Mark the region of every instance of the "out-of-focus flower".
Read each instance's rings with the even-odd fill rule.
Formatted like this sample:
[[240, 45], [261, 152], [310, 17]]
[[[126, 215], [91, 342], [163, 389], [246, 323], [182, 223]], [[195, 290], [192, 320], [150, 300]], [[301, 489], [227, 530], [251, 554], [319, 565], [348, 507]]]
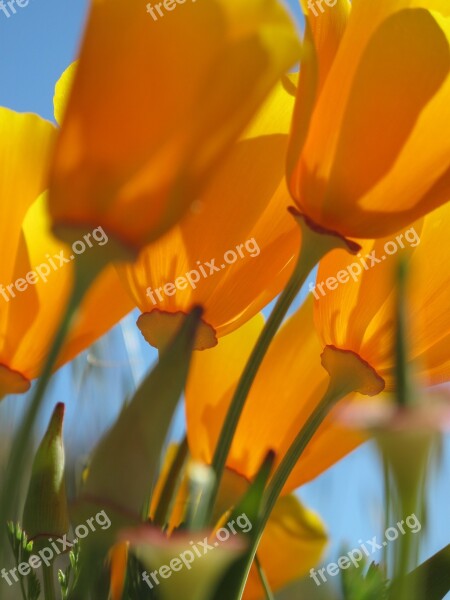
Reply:
[[390, 397], [390, 402], [381, 404], [377, 403], [362, 403], [357, 406], [349, 406], [341, 411], [340, 419], [347, 427], [361, 430], [365, 429], [377, 432], [389, 431], [395, 435], [395, 432], [419, 430], [439, 432], [444, 433], [450, 430], [450, 394], [446, 388], [437, 387], [422, 390], [416, 399], [416, 403], [406, 407], [398, 406], [394, 396]]
[[[0, 398], [9, 393], [23, 393], [30, 387], [30, 380], [38, 376], [45, 360], [72, 288], [74, 276], [74, 267], [70, 260], [71, 250], [51, 235], [45, 205], [45, 176], [48, 168], [49, 156], [58, 130], [51, 124], [35, 115], [21, 114], [0, 107], [0, 194], [2, 259], [0, 269]], [[86, 348], [111, 327], [133, 307], [113, 269], [108, 267], [89, 291], [58, 360], [58, 367]], [[95, 247], [86, 248], [86, 252], [95, 252]]]
[[[328, 384], [328, 374], [321, 365], [322, 346], [313, 325], [313, 308], [311, 298], [281, 328], [270, 347], [248, 396], [228, 458], [225, 476], [227, 489], [234, 489], [234, 493], [228, 492], [228, 506], [243, 494], [247, 482], [254, 478], [268, 451], [273, 450], [276, 455], [275, 469], [284, 456], [292, 442], [322, 398]], [[258, 549], [258, 555], [272, 588], [276, 589], [302, 575], [319, 560], [324, 541], [324, 532], [316, 518], [300, 507], [294, 508], [295, 500], [288, 493], [321, 473], [364, 441], [365, 437], [356, 431], [350, 431], [336, 420], [333, 410], [318, 430], [292, 472]], [[186, 405], [189, 448], [194, 459], [211, 465], [217, 441], [229, 404], [243, 368], [263, 326], [263, 319], [258, 315], [236, 331], [221, 339], [216, 347], [205, 353], [195, 353], [186, 391]], [[248, 586], [249, 598], [261, 598], [261, 589], [256, 573], [252, 572]], [[278, 543], [274, 552], [274, 538], [287, 536], [285, 543]], [[292, 509], [292, 513], [285, 513], [286, 508]], [[356, 401], [352, 395], [348, 401]], [[218, 496], [225, 494], [223, 488]]]
[[[319, 561], [327, 542], [326, 530], [318, 515], [304, 506], [294, 495], [287, 495], [279, 499], [266, 526], [258, 551], [258, 557], [269, 579], [272, 589], [279, 589], [287, 583], [300, 577]], [[249, 480], [244, 473], [230, 468], [225, 471], [221, 484], [213, 517], [216, 530], [223, 528], [227, 529], [232, 507], [244, 496], [249, 486]], [[189, 494], [190, 490], [188, 473], [203, 464], [190, 459], [185, 470], [185, 474], [174, 502], [168, 525], [168, 530], [171, 534], [186, 518], [192, 499]], [[169, 473], [177, 452], [177, 445], [171, 445], [168, 450], [165, 461], [152, 498], [150, 517], [154, 518], [164, 484]], [[259, 600], [263, 594], [259, 576], [253, 567], [246, 588], [244, 600]], [[246, 515], [242, 515], [240, 523], [245, 519], [245, 525], [235, 525], [236, 532], [249, 534], [255, 524], [250, 522]], [[199, 444], [193, 449], [198, 454]], [[236, 332], [228, 337], [236, 337]]]
[[289, 188], [300, 209], [319, 224], [347, 236], [362, 238], [383, 237], [416, 220], [448, 200], [450, 196], [450, 141], [443, 125], [450, 117], [450, 6], [446, 0], [394, 0], [374, 2], [339, 0], [336, 6], [308, 16], [307, 39], [310, 43], [305, 55], [295, 112], [288, 165]]
[[109, 554], [110, 570], [111, 575], [110, 580], [110, 600], [122, 600], [126, 577], [129, 552], [129, 541], [121, 542], [114, 545]]
[[412, 501], [413, 505], [407, 508], [414, 510], [416, 500], [417, 484], [425, 488], [424, 478], [431, 463], [431, 450], [434, 444], [439, 442], [440, 434], [450, 432], [450, 395], [446, 389], [435, 388], [430, 390], [421, 390], [416, 404], [404, 407], [398, 406], [394, 397], [387, 403], [362, 403], [357, 406], [348, 406], [340, 412], [340, 421], [350, 429], [366, 430], [374, 437], [381, 453], [390, 465], [398, 486], [407, 501]]
[[257, 313], [284, 288], [291, 271], [300, 245], [299, 228], [287, 211], [290, 199], [284, 180], [285, 158], [293, 97], [279, 84], [240, 141], [236, 143], [229, 156], [217, 170], [210, 184], [189, 214], [163, 238], [145, 249], [136, 265], [124, 267], [119, 270], [143, 314], [137, 323], [150, 344], [161, 347], [177, 328], [181, 317], [194, 303], [204, 307], [203, 324], [198, 333], [197, 348], [214, 347], [218, 338], [237, 328]]
[[237, 0], [214, 0], [188, 4], [156, 23], [149, 17], [141, 0], [130, 0], [125, 7], [121, 0], [96, 1], [92, 5], [76, 74], [61, 133], [57, 143], [50, 179], [50, 205], [55, 231], [71, 240], [74, 234], [71, 229], [95, 224], [103, 226], [108, 234], [135, 251], [158, 237], [174, 224], [198, 196], [205, 182], [278, 79], [299, 58], [299, 45], [292, 22], [276, 0], [256, 0], [248, 4]]
[[[355, 352], [373, 368], [385, 381], [387, 391], [395, 389], [395, 343], [396, 339], [395, 308], [396, 293], [395, 278], [398, 253], [407, 261], [409, 277], [406, 299], [408, 320], [406, 345], [409, 349], [409, 359], [420, 386], [424, 387], [448, 381], [450, 377], [450, 315], [448, 310], [450, 302], [450, 277], [447, 266], [450, 256], [448, 241], [448, 233], [450, 225], [450, 205], [446, 204], [428, 215], [409, 229], [389, 238], [362, 243], [362, 250], [351, 267], [348, 256], [338, 249], [320, 261], [317, 278], [315, 308], [316, 325], [324, 343]], [[328, 280], [333, 289], [327, 289], [326, 284], [322, 285], [325, 295], [320, 292], [319, 284]], [[348, 265], [354, 277], [347, 270]]]
[[[249, 479], [253, 479], [268, 452], [272, 449], [276, 454], [276, 466], [326, 391], [329, 378], [321, 363], [322, 345], [313, 325], [313, 306], [310, 298], [281, 328], [270, 347], [248, 397], [227, 462], [227, 467]], [[218, 346], [206, 353], [195, 353], [186, 391], [186, 405], [189, 446], [194, 459], [211, 464], [216, 443], [232, 396], [243, 368], [264, 324], [262, 316], [258, 315], [237, 331], [220, 340]], [[363, 439], [359, 434], [351, 435], [342, 427], [335, 426], [332, 413], [316, 434], [291, 475], [284, 492], [289, 492], [314, 478], [358, 445]]]
[[[121, 538], [130, 542], [130, 549], [139, 559], [148, 571], [144, 571], [142, 577], [150, 589], [158, 589], [158, 596], [165, 600], [177, 600], [182, 597], [188, 600], [209, 600], [231, 564], [239, 558], [245, 548], [245, 542], [237, 536], [232, 536], [226, 541], [217, 544], [205, 552], [205, 546], [200, 545], [194, 555], [193, 532], [177, 532], [169, 537], [151, 526], [141, 526], [140, 528], [122, 531]], [[197, 531], [196, 535], [203, 545], [213, 533], [209, 531]], [[155, 577], [150, 576], [151, 572], [156, 573]]]

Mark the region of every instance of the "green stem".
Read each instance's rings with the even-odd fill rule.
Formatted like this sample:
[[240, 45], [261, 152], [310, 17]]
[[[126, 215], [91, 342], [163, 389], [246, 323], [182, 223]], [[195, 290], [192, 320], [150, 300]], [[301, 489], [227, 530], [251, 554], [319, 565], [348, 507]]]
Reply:
[[[413, 565], [418, 559], [418, 553], [425, 523], [424, 518], [426, 510], [426, 497], [424, 493], [427, 489], [427, 478], [431, 464], [431, 458], [434, 444], [436, 439], [434, 431], [418, 424], [414, 409], [409, 408], [402, 411], [402, 428], [395, 421], [375, 430], [375, 437], [380, 455], [387, 465], [391, 474], [393, 496], [396, 502], [391, 509], [392, 518], [399, 523], [414, 514], [421, 525], [415, 533], [408, 531], [400, 536], [391, 557], [393, 561], [393, 577], [397, 580], [395, 600], [403, 600], [421, 597], [416, 583], [415, 589], [409, 589], [411, 579], [406, 576]], [[421, 537], [417, 534], [422, 530]]]
[[267, 577], [257, 555], [255, 557], [255, 564], [262, 586], [264, 590], [266, 600], [275, 600], [275, 598], [270, 587]]
[[43, 401], [44, 395], [60, 352], [70, 328], [73, 319], [92, 278], [80, 281], [76, 278], [73, 290], [60, 324], [42, 372], [39, 378], [29, 407], [14, 439], [6, 471], [0, 498], [0, 523], [6, 520], [12, 508], [18, 504], [18, 496], [29, 452], [33, 428]]
[[[392, 504], [394, 500], [392, 495], [391, 482], [391, 475], [388, 461], [384, 455], [382, 459], [383, 476], [384, 486], [384, 505], [385, 509], [384, 518], [384, 527], [385, 531], [390, 527], [392, 511]], [[387, 569], [389, 562], [389, 558], [388, 545], [386, 545], [383, 550], [383, 557], [384, 563]]]
[[[418, 555], [420, 547], [420, 537], [416, 534], [412, 535], [410, 531], [407, 534], [400, 537], [398, 549], [394, 566], [394, 577], [399, 583], [399, 587], [398, 600], [412, 600], [415, 598], [422, 598], [420, 587], [422, 582], [416, 581], [415, 586], [411, 587], [411, 582], [407, 576], [411, 569], [417, 567]], [[400, 513], [397, 515], [398, 521], [407, 517], [412, 514], [416, 515], [420, 523], [424, 523], [425, 508], [423, 504], [421, 491], [427, 488], [426, 483], [427, 479], [424, 470], [417, 480], [417, 486], [415, 489], [405, 493], [405, 490], [399, 489], [399, 499]]]
[[301, 227], [302, 233], [302, 247], [292, 275], [286, 287], [280, 296], [255, 346], [243, 372], [233, 397], [219, 437], [212, 463], [215, 479], [210, 505], [206, 517], [209, 522], [211, 517], [232, 442], [249, 392], [272, 340], [279, 328], [288, 310], [314, 266], [331, 250], [339, 247], [349, 249], [356, 252], [359, 246], [350, 244], [338, 235], [319, 228], [299, 214], [291, 211]]
[[290, 447], [273, 476], [266, 490], [263, 515], [264, 513], [266, 522], [287, 481], [289, 476], [305, 449], [324, 420], [336, 403], [354, 390], [350, 388], [349, 389], [335, 390], [331, 384], [322, 400], [310, 416]]
[[43, 572], [44, 594], [45, 600], [56, 600], [56, 593], [55, 589], [54, 580], [53, 567], [52, 566], [43, 568]]
[[339, 400], [355, 390], [352, 385], [344, 386], [340, 385], [336, 386], [331, 378], [328, 388], [320, 402], [296, 437], [274, 474], [265, 492], [261, 517], [256, 526], [247, 562], [245, 575], [242, 579], [241, 586], [237, 599], [241, 599], [243, 595], [246, 581], [265, 527], [272, 511], [284, 487], [291, 472], [314, 435], [326, 417]]
[[180, 482], [180, 475], [186, 460], [188, 453], [188, 446], [186, 436], [177, 448], [177, 452], [163, 486], [162, 490], [155, 513], [154, 524], [163, 527], [169, 518], [173, 501]]
[[28, 595], [26, 592], [23, 578], [21, 576], [19, 580], [20, 584], [21, 592], [23, 600], [27, 600], [28, 599]]
[[408, 362], [408, 354], [407, 334], [408, 324], [406, 295], [407, 291], [406, 287], [407, 281], [407, 265], [405, 261], [400, 260], [397, 267], [397, 287], [396, 310], [396, 342], [395, 346], [396, 360], [396, 398], [398, 405], [403, 407], [410, 406], [414, 403], [414, 396], [411, 384], [410, 369]]

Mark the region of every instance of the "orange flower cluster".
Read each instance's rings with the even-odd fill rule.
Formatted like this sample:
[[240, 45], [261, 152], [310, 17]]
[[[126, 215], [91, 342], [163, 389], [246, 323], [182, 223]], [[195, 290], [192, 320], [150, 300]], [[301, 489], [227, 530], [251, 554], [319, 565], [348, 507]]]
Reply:
[[[36, 116], [0, 108], [0, 235], [3, 245], [0, 282], [12, 282], [54, 253], [67, 252], [68, 244], [100, 226], [111, 239], [108, 265], [98, 275], [81, 304], [55, 367], [61, 366], [102, 335], [136, 305], [142, 312], [138, 325], [148, 342], [164, 349], [191, 308], [200, 304], [204, 312], [194, 345], [205, 352], [195, 353], [186, 389], [188, 445], [193, 460], [211, 465], [224, 421], [240, 377], [264, 327], [261, 310], [285, 289], [297, 262], [309, 248], [288, 208], [294, 202], [315, 235], [351, 236], [349, 247], [364, 256], [380, 256], [387, 244], [407, 226], [417, 232], [417, 243], [402, 249], [410, 274], [408, 294], [407, 356], [422, 387], [450, 380], [449, 247], [446, 236], [450, 223], [450, 139], [444, 125], [450, 119], [450, 8], [448, 0], [341, 0], [321, 14], [310, 14], [305, 4], [306, 31], [302, 50], [292, 23], [275, 0], [212, 0], [189, 4], [154, 26], [138, 1], [130, 0], [125, 14], [121, 0], [93, 1], [78, 63], [66, 70], [55, 91], [55, 116], [60, 128]], [[227, 460], [221, 495], [224, 513], [255, 477], [269, 451], [275, 451], [277, 467], [325, 393], [329, 378], [320, 361], [324, 348], [348, 352], [370, 367], [387, 392], [395, 391], [396, 298], [395, 279], [397, 260], [388, 256], [373, 269], [364, 269], [328, 294], [309, 298], [279, 329], [252, 384]], [[332, 410], [323, 421], [291, 473], [261, 542], [260, 557], [273, 589], [304, 574], [318, 559], [326, 538], [322, 523], [289, 493], [329, 467], [363, 441], [363, 434], [345, 429]], [[74, 281], [72, 262], [0, 308], [0, 395], [25, 392], [42, 369]], [[259, 255], [244, 254], [219, 274], [164, 294], [156, 307], [147, 290], [160, 288], [250, 239], [258, 241]], [[323, 283], [348, 267], [349, 252], [336, 248], [319, 262], [317, 279]], [[252, 569], [246, 594], [248, 600], [261, 598], [260, 581]], [[113, 597], [120, 598], [124, 580], [116, 569], [113, 576]], [[123, 547], [115, 554], [122, 573], [127, 567]], [[300, 74], [284, 74], [300, 59]], [[353, 394], [345, 402], [365, 402]], [[277, 556], [270, 555], [276, 538]]]

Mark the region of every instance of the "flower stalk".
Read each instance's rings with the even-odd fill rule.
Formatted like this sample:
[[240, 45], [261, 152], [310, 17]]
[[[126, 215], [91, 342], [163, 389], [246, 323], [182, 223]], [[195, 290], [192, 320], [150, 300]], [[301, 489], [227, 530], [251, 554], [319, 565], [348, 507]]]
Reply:
[[94, 267], [80, 258], [76, 267], [74, 286], [59, 325], [58, 329], [41, 374], [38, 380], [28, 409], [14, 439], [5, 475], [4, 483], [0, 496], [0, 522], [6, 521], [12, 508], [17, 504], [19, 492], [31, 441], [33, 428], [42, 405], [49, 382], [60, 352], [66, 339], [78, 310], [91, 284], [95, 278], [104, 267], [103, 256], [100, 256]]
[[365, 395], [372, 396], [381, 392], [384, 388], [384, 382], [371, 367], [352, 352], [340, 350], [333, 347], [327, 346], [322, 355], [322, 364], [330, 376], [329, 385], [322, 399], [312, 413], [303, 427], [297, 435], [277, 469], [268, 485], [263, 498], [263, 509], [260, 519], [257, 524], [252, 546], [247, 556], [248, 560], [241, 584], [241, 588], [235, 600], [242, 600], [246, 581], [265, 527], [290, 474], [314, 435], [334, 406], [342, 399], [352, 392], [358, 392]]
[[302, 236], [302, 246], [294, 270], [286, 287], [280, 296], [251, 354], [234, 394], [224, 423], [218, 441], [212, 463], [212, 467], [215, 474], [215, 482], [210, 504], [206, 519], [210, 519], [232, 442], [249, 392], [269, 347], [292, 303], [296, 297], [310, 272], [320, 260], [330, 251], [337, 248], [343, 248], [355, 254], [359, 251], [359, 247], [356, 243], [350, 242], [335, 233], [318, 227], [309, 219], [294, 209], [289, 210], [301, 228]]

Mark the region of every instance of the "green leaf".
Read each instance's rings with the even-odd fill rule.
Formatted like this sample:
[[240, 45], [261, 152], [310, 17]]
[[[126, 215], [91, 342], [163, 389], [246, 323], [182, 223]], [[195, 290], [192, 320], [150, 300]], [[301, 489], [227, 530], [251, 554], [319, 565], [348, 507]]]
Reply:
[[79, 578], [70, 600], [85, 599], [88, 588], [92, 585], [92, 573], [97, 573], [100, 578], [108, 550], [116, 541], [117, 532], [123, 528], [139, 524], [142, 520], [143, 509], [147, 506], [159, 469], [162, 450], [174, 413], [186, 381], [196, 332], [202, 312], [200, 308], [194, 308], [186, 318], [179, 332], [163, 352], [157, 365], [140, 386], [132, 400], [125, 408], [112, 428], [107, 432], [94, 451], [86, 484], [73, 510], [74, 521], [78, 524], [84, 523], [99, 510], [105, 510], [112, 524], [108, 529], [94, 532], [81, 542]]
[[412, 571], [402, 580], [397, 579], [393, 581], [389, 591], [389, 600], [396, 600], [401, 597], [403, 589], [414, 590], [416, 594], [415, 597], [419, 600], [426, 598], [426, 600], [442, 600], [450, 590], [450, 545], [448, 545]]
[[[262, 502], [263, 494], [275, 460], [275, 454], [269, 451], [255, 479], [241, 500], [233, 510], [228, 521], [230, 522], [237, 519], [240, 515], [245, 514], [252, 524], [256, 524], [259, 519], [262, 507]], [[252, 562], [253, 558], [247, 550], [242, 557], [232, 565], [215, 593], [214, 600], [227, 600], [234, 599], [239, 592], [244, 577], [248, 568], [249, 562]], [[252, 539], [253, 533], [258, 527], [254, 527], [246, 534], [241, 534]]]
[[232, 512], [231, 519], [237, 519], [238, 515], [246, 514], [250, 521], [254, 523], [258, 520], [260, 514], [263, 494], [275, 460], [275, 454], [273, 451], [269, 451], [265, 458], [255, 479], [242, 499]]
[[171, 513], [171, 509], [181, 482], [183, 470], [189, 453], [188, 445], [186, 435], [178, 447], [178, 449], [163, 486], [153, 520], [155, 525], [165, 528], [169, 520], [169, 516]]
[[[19, 523], [8, 522], [7, 527], [7, 532], [8, 538], [15, 560], [16, 569], [20, 564], [28, 562], [33, 552], [33, 542], [28, 541], [27, 535]], [[40, 583], [35, 572], [32, 570], [26, 578], [20, 577], [19, 582], [21, 593], [23, 600], [38, 600], [40, 595]]]
[[[387, 588], [386, 577], [383, 571], [377, 564], [372, 562], [366, 570], [367, 561], [362, 560], [358, 568], [352, 568], [341, 571], [341, 579], [343, 596], [344, 600], [387, 600]], [[342, 557], [347, 553], [343, 550]]]
[[183, 390], [187, 376], [195, 333], [200, 317], [200, 311], [196, 308], [186, 319], [178, 335], [162, 355], [158, 364], [139, 388], [131, 402], [126, 406], [116, 423], [101, 441], [95, 451], [90, 465], [88, 478], [83, 494], [90, 498], [95, 498], [105, 506], [112, 505], [139, 517], [148, 498], [159, 469], [161, 452], [177, 405]]

